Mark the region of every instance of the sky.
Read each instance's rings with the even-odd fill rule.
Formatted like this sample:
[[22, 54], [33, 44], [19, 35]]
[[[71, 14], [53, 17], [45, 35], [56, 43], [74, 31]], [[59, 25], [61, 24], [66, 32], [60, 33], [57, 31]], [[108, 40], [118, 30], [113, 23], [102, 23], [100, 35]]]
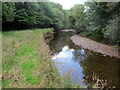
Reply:
[[58, 3], [62, 5], [63, 7], [63, 9], [68, 9], [72, 8], [75, 4], [85, 4], [83, 3], [87, 0], [49, 0], [52, 2]]

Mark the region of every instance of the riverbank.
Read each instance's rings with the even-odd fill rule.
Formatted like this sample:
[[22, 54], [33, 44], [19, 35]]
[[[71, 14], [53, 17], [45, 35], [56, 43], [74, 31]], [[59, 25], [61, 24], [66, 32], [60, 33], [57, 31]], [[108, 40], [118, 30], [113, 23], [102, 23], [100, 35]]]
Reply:
[[62, 79], [59, 74], [57, 70], [54, 68], [54, 64], [51, 59], [51, 55], [49, 53], [49, 48], [44, 39], [44, 37], [43, 35], [49, 32], [52, 32], [53, 29], [49, 28], [47, 29], [36, 29], [32, 30], [14, 31], [5, 32], [1, 33], [3, 34], [2, 41], [3, 39], [2, 46], [2, 84], [2, 88], [59, 88], [72, 87], [72, 85], [68, 82], [67, 81]]
[[81, 36], [79, 35], [73, 35], [71, 38], [71, 39], [74, 44], [86, 49], [96, 52], [103, 54], [104, 56], [109, 55], [107, 56], [113, 57], [120, 58], [119, 52], [118, 49], [112, 46], [104, 44], [99, 43], [95, 41], [89, 39]]

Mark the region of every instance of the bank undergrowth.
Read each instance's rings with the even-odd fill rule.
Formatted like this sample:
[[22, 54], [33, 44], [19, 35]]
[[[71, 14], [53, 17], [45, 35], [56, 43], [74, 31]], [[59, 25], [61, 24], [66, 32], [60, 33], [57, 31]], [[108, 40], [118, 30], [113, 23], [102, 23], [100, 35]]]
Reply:
[[59, 76], [58, 71], [54, 68], [53, 63], [49, 54], [49, 48], [46, 44], [44, 40], [43, 34], [48, 33], [46, 32], [50, 32], [54, 29], [50, 29], [37, 29], [31, 30], [17, 31], [3, 32], [3, 44], [2, 42], [3, 48], [3, 52], [2, 58], [3, 56], [2, 67], [2, 87], [5, 88], [42, 88], [42, 87], [46, 88], [61, 87], [59, 88], [72, 87], [80, 87], [78, 86], [74, 86], [68, 81]]

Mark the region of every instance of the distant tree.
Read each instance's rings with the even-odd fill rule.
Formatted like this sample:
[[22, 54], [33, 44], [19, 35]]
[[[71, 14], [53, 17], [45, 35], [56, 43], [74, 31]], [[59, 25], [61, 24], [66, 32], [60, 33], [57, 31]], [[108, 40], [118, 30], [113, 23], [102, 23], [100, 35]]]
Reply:
[[15, 13], [16, 15], [15, 9], [16, 11], [15, 7], [15, 3], [13, 2], [5, 2], [3, 3], [2, 4], [2, 21], [5, 22], [13, 22], [14, 21]]
[[98, 40], [105, 40], [112, 44], [116, 44], [120, 43], [120, 31], [119, 27], [120, 19], [120, 2], [86, 2], [83, 6], [82, 4], [78, 4], [74, 6], [69, 10], [64, 10], [62, 7], [62, 5], [56, 3], [50, 2], [2, 2], [2, 16], [3, 30], [5, 29], [3, 28], [13, 29], [17, 29], [36, 28], [45, 28], [52, 27], [56, 30], [58, 30], [66, 28], [72, 28], [81, 33], [87, 32], [89, 34], [90, 32], [90, 36]]
[[61, 5], [59, 4], [54, 3], [50, 2], [16, 2], [12, 3], [8, 2], [3, 2], [2, 8], [3, 7], [2, 11], [4, 12], [2, 12], [3, 16], [2, 14], [3, 20], [3, 26], [4, 26], [3, 28], [7, 26], [5, 25], [9, 26], [8, 28], [12, 27], [13, 29], [16, 28], [22, 29], [29, 28], [39, 27], [40, 28], [52, 27], [56, 29], [60, 29], [64, 28], [64, 24], [63, 24], [65, 21], [64, 16], [65, 18], [65, 15], [63, 11], [64, 11]]

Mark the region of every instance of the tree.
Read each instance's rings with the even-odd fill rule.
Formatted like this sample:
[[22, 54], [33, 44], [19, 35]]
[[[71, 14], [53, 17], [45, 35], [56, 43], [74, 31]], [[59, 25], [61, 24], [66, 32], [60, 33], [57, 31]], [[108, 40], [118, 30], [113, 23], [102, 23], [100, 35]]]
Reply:
[[115, 16], [111, 17], [114, 19], [110, 19], [107, 25], [106, 26], [104, 34], [104, 37], [110, 42], [108, 43], [115, 44], [119, 44], [120, 42], [120, 36], [119, 38], [120, 32], [120, 27], [119, 22], [120, 24], [120, 18], [117, 16]]
[[15, 7], [15, 3], [13, 2], [5, 2], [3, 3], [2, 4], [2, 16], [3, 22], [10, 22], [14, 21], [15, 13], [16, 15], [15, 10], [16, 10]]

